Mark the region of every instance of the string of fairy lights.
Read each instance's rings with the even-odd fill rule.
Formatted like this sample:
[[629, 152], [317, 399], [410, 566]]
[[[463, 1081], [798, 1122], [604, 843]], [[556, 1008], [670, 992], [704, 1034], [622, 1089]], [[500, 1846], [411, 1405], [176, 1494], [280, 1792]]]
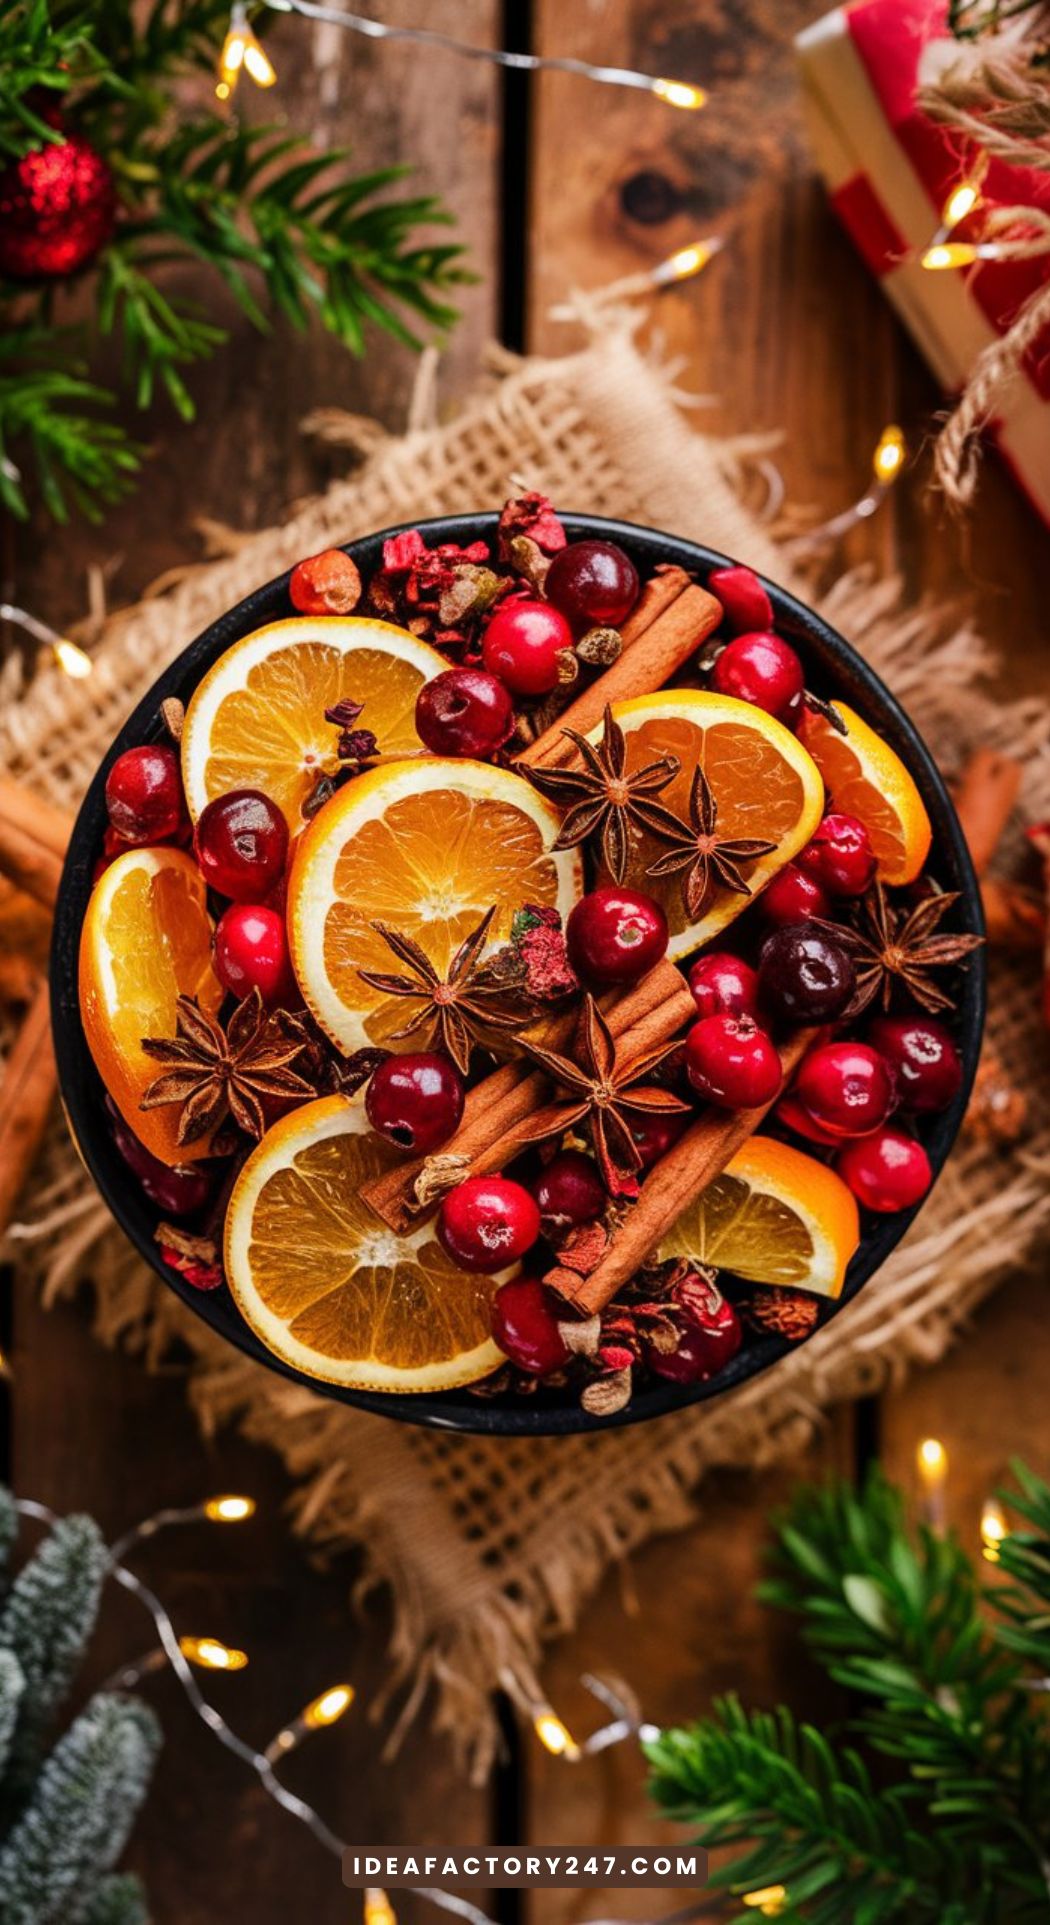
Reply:
[[[127, 1559], [161, 1532], [202, 1522], [228, 1526], [248, 1521], [256, 1512], [255, 1500], [247, 1496], [224, 1493], [191, 1506], [163, 1509], [147, 1517], [108, 1547], [108, 1575], [143, 1606], [153, 1623], [157, 1644], [113, 1673], [100, 1688], [127, 1692], [169, 1666], [192, 1708], [213, 1737], [253, 1772], [262, 1788], [275, 1803], [304, 1825], [324, 1849], [341, 1860], [348, 1847], [313, 1806], [289, 1789], [274, 1769], [312, 1736], [333, 1726], [352, 1708], [356, 1694], [352, 1684], [341, 1681], [326, 1688], [277, 1731], [261, 1749], [240, 1737], [202, 1691], [196, 1673], [238, 1673], [249, 1666], [249, 1654], [210, 1635], [180, 1634], [156, 1593], [129, 1566]], [[660, 1738], [660, 1727], [644, 1719], [630, 1691], [618, 1681], [585, 1672], [580, 1683], [608, 1715], [605, 1723], [579, 1740], [546, 1699], [531, 1700], [527, 1706], [536, 1738], [553, 1757], [578, 1765], [624, 1743], [646, 1744]], [[942, 1440], [928, 1435], [916, 1448], [920, 1518], [938, 1535], [947, 1529], [948, 1453]], [[996, 1564], [1009, 1526], [999, 1498], [989, 1495], [982, 1508], [979, 1529], [983, 1559]], [[443, 1887], [412, 1887], [418, 1896], [471, 1925], [495, 1925], [485, 1910]], [[708, 1893], [686, 1907], [664, 1916], [657, 1925], [679, 1925], [724, 1910], [730, 1893]], [[735, 1899], [758, 1916], [775, 1917], [788, 1907], [788, 1893], [778, 1884]], [[363, 1892], [363, 1925], [398, 1925], [388, 1892], [374, 1886]], [[17, 1499], [17, 1512], [50, 1527], [59, 1521], [56, 1512], [35, 1500]], [[498, 1681], [515, 1702], [522, 1700], [519, 1681], [507, 1672]], [[1035, 1679], [1030, 1688], [1050, 1692], [1050, 1679]], [[589, 1925], [625, 1925], [625, 1921], [601, 1919]]]

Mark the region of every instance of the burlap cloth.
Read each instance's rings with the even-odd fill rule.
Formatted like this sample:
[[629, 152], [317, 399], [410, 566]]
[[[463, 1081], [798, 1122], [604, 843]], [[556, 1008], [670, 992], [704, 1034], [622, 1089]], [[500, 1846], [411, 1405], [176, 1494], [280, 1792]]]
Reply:
[[[319, 1547], [363, 1546], [365, 1582], [388, 1581], [395, 1604], [392, 1685], [400, 1693], [398, 1731], [426, 1700], [438, 1724], [456, 1733], [480, 1773], [493, 1755], [492, 1686], [501, 1674], [530, 1696], [542, 1643], [568, 1628], [607, 1567], [656, 1533], [687, 1525], [700, 1474], [720, 1464], [761, 1466], [802, 1447], [829, 1403], [863, 1394], [940, 1355], [972, 1309], [1024, 1257], [1049, 1210], [1050, 1105], [1032, 969], [994, 960], [989, 1036], [1011, 1079], [1029, 1091], [1031, 1130], [1016, 1152], [961, 1143], [914, 1231], [854, 1305], [773, 1371], [716, 1404], [609, 1435], [530, 1441], [470, 1439], [401, 1425], [341, 1407], [288, 1384], [224, 1346], [142, 1267], [108, 1217], [57, 1119], [11, 1242], [23, 1288], [42, 1286], [48, 1301], [89, 1281], [101, 1337], [130, 1343], [153, 1364], [177, 1336], [193, 1355], [186, 1388], [204, 1428], [236, 1421], [247, 1436], [278, 1449], [294, 1481], [295, 1526]], [[792, 575], [767, 528], [740, 504], [742, 450], [691, 431], [667, 375], [641, 358], [627, 324], [609, 326], [580, 354], [557, 361], [501, 361], [449, 426], [414, 427], [396, 440], [348, 416], [327, 416], [321, 427], [367, 453], [362, 466], [276, 527], [246, 538], [108, 625], [89, 687], [48, 669], [0, 722], [0, 756], [16, 776], [67, 803], [76, 803], [123, 718], [161, 668], [222, 610], [305, 554], [405, 519], [499, 505], [517, 476], [565, 509], [615, 515], [699, 539], [787, 583]], [[823, 610], [879, 668], [950, 772], [978, 740], [1000, 744], [1027, 758], [1023, 815], [1050, 816], [1050, 715], [1037, 703], [992, 706], [980, 685], [989, 655], [967, 628], [948, 633], [931, 611], [900, 613], [895, 583], [855, 577], [839, 582]]]

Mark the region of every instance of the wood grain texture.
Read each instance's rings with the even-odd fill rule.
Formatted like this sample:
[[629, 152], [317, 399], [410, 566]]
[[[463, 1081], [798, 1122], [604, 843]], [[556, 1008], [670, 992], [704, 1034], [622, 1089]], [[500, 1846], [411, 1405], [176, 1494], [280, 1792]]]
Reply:
[[[548, 315], [573, 287], [597, 288], [715, 232], [727, 245], [702, 277], [658, 296], [645, 332], [683, 362], [678, 384], [713, 400], [697, 418], [714, 433], [780, 432], [776, 457], [790, 500], [826, 518], [864, 491], [871, 451], [885, 423], [897, 419], [920, 451], [942, 397], [829, 211], [804, 141], [790, 52], [793, 34], [822, 11], [816, 0], [716, 0], [700, 9], [666, 0], [608, 0], [600, 9], [538, 0], [540, 50], [623, 63], [709, 85], [712, 103], [700, 114], [677, 113], [612, 92], [589, 114], [578, 81], [545, 75], [536, 89], [532, 198], [530, 346], [551, 353], [572, 344], [573, 331]], [[617, 1668], [641, 1690], [645, 1715], [655, 1719], [699, 1716], [721, 1689], [766, 1706], [783, 1697], [810, 1716], [821, 1704], [794, 1633], [752, 1603], [769, 1513], [797, 1476], [858, 1469], [853, 1413], [840, 1411], [798, 1464], [761, 1477], [713, 1476], [701, 1492], [697, 1527], [651, 1548], [635, 1568], [636, 1615], [626, 1621], [611, 1579], [577, 1631], [556, 1647], [544, 1677], [550, 1698], [571, 1727], [593, 1728], [594, 1708], [578, 1682], [582, 1669]], [[908, 599], [968, 597], [980, 628], [1003, 653], [1002, 689], [1050, 695], [1044, 612], [1050, 541], [994, 461], [988, 463], [974, 520], [958, 524], [928, 493], [929, 460], [921, 451], [879, 516], [851, 536], [832, 562], [900, 573]], [[1038, 1283], [1019, 1282], [981, 1312], [977, 1337], [879, 1403], [873, 1427], [882, 1429], [888, 1470], [910, 1481], [917, 1439], [934, 1430], [952, 1454], [952, 1516], [973, 1539], [984, 1493], [1018, 1449], [1045, 1471], [1050, 1459], [1050, 1418], [1043, 1389], [1049, 1353]], [[621, 1843], [672, 1836], [648, 1807], [642, 1770], [627, 1748], [593, 1764], [568, 1769], [525, 1738], [530, 1836]], [[533, 1925], [562, 1925], [605, 1909], [623, 1918], [652, 1916], [645, 1893], [579, 1899], [562, 1893], [527, 1906]]]
[[[550, 352], [573, 346], [573, 331], [546, 313], [573, 285], [599, 286], [707, 232], [724, 233], [728, 246], [702, 278], [659, 298], [651, 325], [685, 361], [682, 384], [715, 399], [698, 419], [717, 432], [783, 431], [779, 460], [791, 499], [827, 516], [861, 492], [870, 450], [887, 419], [898, 418], [916, 442], [940, 402], [929, 376], [829, 213], [802, 137], [789, 42], [820, 10], [820, 0], [536, 0], [535, 45], [697, 79], [713, 89], [707, 112], [683, 115], [641, 96], [551, 76], [534, 88], [529, 344]], [[48, 1312], [24, 1299], [15, 1306], [11, 1473], [18, 1488], [62, 1508], [87, 1507], [111, 1533], [159, 1503], [186, 1504], [219, 1487], [251, 1489], [261, 1516], [242, 1533], [187, 1533], [160, 1540], [142, 1560], [186, 1631], [209, 1632], [250, 1650], [250, 1671], [215, 1683], [216, 1698], [260, 1742], [321, 1687], [347, 1676], [362, 1694], [350, 1717], [295, 1757], [288, 1776], [353, 1839], [481, 1844], [494, 1833], [490, 1801], [455, 1777], [445, 1751], [420, 1729], [395, 1765], [384, 1768], [366, 1709], [383, 1675], [383, 1619], [359, 1627], [348, 1611], [352, 1558], [318, 1571], [289, 1537], [280, 1513], [288, 1482], [274, 1459], [227, 1436], [204, 1443], [188, 1410], [177, 1358], [157, 1375], [95, 1343], [85, 1303]], [[323, 482], [345, 459], [303, 439], [298, 422], [310, 408], [333, 403], [401, 425], [415, 364], [400, 348], [382, 342], [359, 367], [322, 335], [258, 337], [235, 318], [232, 346], [199, 378], [200, 419], [186, 429], [158, 411], [147, 423], [154, 454], [140, 495], [97, 530], [19, 536], [18, 597], [61, 627], [83, 612], [85, 567], [114, 560], [113, 596], [126, 600], [164, 569], [196, 557], [195, 514], [250, 528]], [[545, 1685], [559, 1713], [581, 1734], [599, 1720], [578, 1679], [586, 1668], [624, 1674], [655, 1721], [698, 1715], [722, 1689], [766, 1705], [783, 1696], [810, 1713], [825, 1705], [793, 1633], [752, 1602], [770, 1512], [798, 1475], [856, 1468], [855, 1413], [839, 1410], [793, 1465], [758, 1473], [720, 1472], [706, 1481], [693, 1528], [653, 1544], [628, 1573], [611, 1575], [547, 1665]], [[498, 309], [500, 82], [484, 67], [281, 21], [271, 41], [281, 83], [257, 111], [281, 113], [322, 142], [350, 141], [362, 169], [412, 159], [420, 186], [449, 200], [483, 279], [461, 293], [464, 316], [442, 371], [442, 402], [463, 391]], [[330, 1860], [262, 1797], [188, 1715], [168, 1680], [153, 1686], [168, 1740], [131, 1856], [149, 1878], [155, 1925], [211, 1925], [219, 1919], [346, 1921], [360, 1916]], [[936, 1430], [952, 1454], [952, 1514], [971, 1532], [985, 1491], [1017, 1448], [1048, 1469], [1045, 1324], [1038, 1285], [1019, 1282], [982, 1311], [973, 1340], [881, 1403], [886, 1464], [907, 1477], [918, 1436]], [[981, 623], [1008, 661], [1004, 687], [1050, 690], [1039, 583], [1047, 581], [1050, 545], [1002, 474], [990, 466], [974, 522], [955, 526], [927, 502], [923, 461], [839, 558], [901, 571], [909, 595], [975, 593]], [[591, 1765], [564, 1767], [524, 1732], [523, 1843], [631, 1843], [672, 1836], [648, 1807], [640, 1761], [626, 1747]], [[502, 29], [496, 0], [383, 0], [382, 15], [494, 41]], [[147, 1641], [130, 1601], [109, 1603], [84, 1686], [96, 1683]], [[537, 1925], [563, 1925], [603, 1909], [597, 1897], [552, 1893], [522, 1908]], [[617, 1893], [617, 1916], [652, 1916], [652, 1899]], [[436, 1915], [402, 1895], [397, 1914], [410, 1925]]]

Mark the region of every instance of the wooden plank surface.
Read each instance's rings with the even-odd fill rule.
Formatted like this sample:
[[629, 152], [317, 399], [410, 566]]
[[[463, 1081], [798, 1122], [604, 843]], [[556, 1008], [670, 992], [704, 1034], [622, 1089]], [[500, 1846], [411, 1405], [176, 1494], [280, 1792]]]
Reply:
[[[537, 87], [533, 157], [529, 345], [549, 353], [572, 343], [569, 329], [548, 314], [574, 287], [595, 288], [660, 260], [701, 235], [720, 234], [727, 245], [702, 277], [657, 297], [647, 331], [669, 355], [683, 357], [679, 385], [713, 400], [698, 418], [705, 429], [729, 434], [780, 431], [775, 457], [790, 500], [828, 517], [864, 491], [871, 451], [887, 421], [899, 420], [918, 450], [942, 401], [928, 373], [829, 211], [805, 144], [792, 67], [791, 37], [821, 10], [809, 0], [750, 0], [749, 5], [683, 10], [651, 0], [614, 0], [597, 10], [539, 0], [537, 44], [543, 51], [628, 64], [710, 85], [712, 102], [702, 114], [671, 113], [610, 91], [599, 113], [586, 113], [577, 81], [550, 74]], [[625, 1619], [612, 1577], [574, 1634], [556, 1647], [545, 1673], [548, 1696], [571, 1727], [594, 1728], [594, 1711], [578, 1677], [587, 1668], [619, 1670], [641, 1690], [645, 1715], [655, 1719], [698, 1716], [721, 1690], [767, 1706], [782, 1697], [812, 1716], [814, 1683], [791, 1633], [750, 1600], [770, 1510], [797, 1476], [860, 1467], [852, 1414], [841, 1411], [799, 1464], [763, 1477], [717, 1477], [701, 1492], [697, 1527], [650, 1549], [635, 1570], [636, 1615]], [[980, 626], [1003, 654], [1002, 687], [1050, 696], [1050, 656], [1045, 643], [1045, 582], [1050, 576], [1050, 542], [1001, 470], [988, 463], [976, 517], [959, 524], [927, 496], [929, 458], [920, 453], [880, 516], [851, 535], [835, 562], [900, 573], [908, 598], [972, 596]], [[950, 1448], [952, 1515], [973, 1538], [983, 1497], [1014, 1450], [1050, 1468], [1050, 1417], [1045, 1398], [1047, 1343], [1039, 1280], [1019, 1282], [981, 1312], [976, 1333], [939, 1366], [882, 1399], [861, 1430], [883, 1436], [888, 1470], [911, 1481], [917, 1440], [933, 1430]], [[526, 1741], [527, 1819], [533, 1837], [619, 1844], [671, 1835], [647, 1804], [643, 1773], [628, 1748], [593, 1763], [568, 1768]], [[621, 1918], [653, 1916], [645, 1893], [536, 1897], [526, 1915], [547, 1925], [607, 1912]]]
[[[536, 0], [533, 42], [545, 52], [573, 53], [694, 78], [713, 88], [712, 106], [700, 116], [553, 76], [534, 88], [528, 284], [530, 345], [550, 352], [572, 345], [572, 332], [546, 312], [573, 285], [598, 286], [706, 232], [725, 233], [728, 247], [702, 278], [659, 299], [652, 323], [685, 362], [682, 384], [716, 398], [700, 419], [716, 432], [785, 431], [778, 458], [791, 498], [828, 515], [860, 492], [876, 435], [894, 417], [918, 440], [938, 399], [928, 375], [829, 214], [801, 135], [790, 51], [791, 34], [820, 10], [816, 0], [759, 0], [686, 10], [653, 0], [609, 0], [601, 7]], [[156, 1503], [188, 1503], [217, 1486], [250, 1488], [263, 1512], [242, 1534], [168, 1537], [142, 1561], [187, 1630], [209, 1631], [250, 1650], [252, 1669], [215, 1685], [224, 1708], [260, 1742], [316, 1690], [344, 1675], [360, 1687], [361, 1702], [342, 1725], [296, 1757], [293, 1779], [350, 1837], [481, 1843], [496, 1830], [491, 1801], [458, 1781], [441, 1746], [419, 1731], [396, 1766], [382, 1768], [366, 1708], [382, 1677], [383, 1620], [357, 1626], [347, 1607], [353, 1559], [319, 1573], [289, 1539], [279, 1511], [287, 1483], [273, 1458], [230, 1440], [201, 1442], [175, 1370], [149, 1378], [138, 1361], [102, 1352], [90, 1334], [85, 1303], [48, 1313], [24, 1300], [15, 1307], [12, 1473], [18, 1488], [63, 1508], [82, 1503], [114, 1531]], [[322, 336], [258, 338], [238, 322], [232, 348], [197, 381], [202, 411], [191, 429], [153, 418], [155, 454], [143, 491], [99, 532], [76, 530], [27, 546], [17, 582], [29, 604], [61, 625], [81, 612], [86, 563], [115, 557], [118, 600], [194, 553], [190, 519], [201, 512], [246, 528], [267, 520], [343, 463], [298, 433], [308, 408], [336, 403], [401, 425], [414, 364], [385, 342], [358, 368]], [[699, 1713], [721, 1689], [767, 1704], [782, 1695], [813, 1708], [813, 1681], [793, 1640], [751, 1601], [769, 1510], [799, 1473], [857, 1466], [856, 1414], [838, 1413], [800, 1463], [768, 1474], [722, 1474], [707, 1484], [694, 1529], [653, 1546], [634, 1563], [630, 1612], [614, 1573], [547, 1665], [546, 1689], [563, 1718], [582, 1733], [597, 1717], [578, 1680], [585, 1669], [620, 1671], [656, 1721]], [[496, 200], [502, 88], [488, 69], [282, 21], [271, 42], [281, 79], [273, 105], [322, 141], [351, 140], [362, 168], [407, 156], [454, 208], [482, 279], [462, 295], [465, 314], [441, 376], [445, 402], [463, 390], [496, 317], [501, 211]], [[168, 1681], [155, 1686], [169, 1741], [132, 1855], [150, 1876], [156, 1925], [203, 1925], [217, 1919], [356, 1918], [330, 1862], [263, 1799], [186, 1715]], [[1020, 1447], [1047, 1469], [1046, 1348], [1038, 1289], [1019, 1283], [980, 1314], [976, 1339], [881, 1404], [878, 1414], [890, 1469], [909, 1471], [916, 1439], [931, 1428], [946, 1438], [953, 1460], [953, 1507], [968, 1530], [1006, 1455]], [[922, 467], [899, 485], [888, 510], [850, 540], [845, 559], [902, 571], [910, 594], [974, 590], [983, 626], [1008, 656], [1010, 686], [1050, 689], [1039, 597], [1050, 548], [1003, 475], [989, 471], [976, 520], [960, 528], [928, 510]], [[627, 1748], [576, 1769], [551, 1759], [523, 1734], [522, 1842], [635, 1842], [668, 1835], [646, 1806], [642, 1769]], [[481, 40], [507, 30], [494, 0], [442, 0], [425, 10], [426, 23]], [[96, 1682], [138, 1646], [142, 1633], [128, 1602], [108, 1611], [88, 1682]], [[553, 1894], [522, 1909], [545, 1925], [598, 1914], [601, 1900]], [[383, 18], [420, 21], [416, 0], [386, 0]], [[617, 1916], [650, 1916], [643, 1894], [617, 1895]], [[398, 1914], [407, 1921], [434, 1915], [405, 1897]]]
[[[380, 1610], [360, 1624], [349, 1603], [357, 1562], [346, 1556], [322, 1573], [290, 1535], [281, 1510], [289, 1483], [276, 1458], [227, 1436], [202, 1443], [177, 1364], [152, 1377], [137, 1358], [105, 1352], [90, 1332], [87, 1302], [49, 1312], [23, 1296], [14, 1307], [11, 1477], [17, 1489], [64, 1510], [83, 1506], [114, 1534], [160, 1504], [186, 1505], [217, 1489], [244, 1489], [258, 1496], [261, 1514], [242, 1533], [194, 1530], [161, 1539], [140, 1562], [185, 1632], [211, 1633], [250, 1652], [249, 1670], [213, 1683], [216, 1702], [244, 1734], [262, 1743], [318, 1691], [344, 1677], [356, 1684], [360, 1699], [344, 1720], [288, 1761], [287, 1776], [350, 1841], [475, 1840], [488, 1835], [490, 1796], [462, 1784], [442, 1743], [414, 1734], [396, 1764], [379, 1763], [384, 1730], [369, 1723], [369, 1707], [383, 1682], [388, 1625]], [[39, 525], [16, 545], [18, 598], [60, 627], [83, 613], [87, 564], [111, 563], [114, 601], [129, 600], [163, 571], [201, 556], [193, 518], [208, 515], [241, 529], [264, 525], [351, 460], [302, 435], [300, 419], [314, 407], [337, 405], [403, 428], [417, 360], [407, 350], [379, 335], [360, 364], [323, 333], [258, 335], [232, 312], [230, 345], [192, 380], [199, 417], [187, 428], [158, 408], [147, 420], [152, 456], [138, 494], [96, 530], [78, 523], [57, 535]], [[443, 363], [440, 394], [448, 404], [472, 380], [481, 346], [495, 332], [500, 82], [490, 68], [447, 58], [436, 68], [401, 46], [385, 46], [301, 21], [279, 22], [270, 40], [280, 83], [266, 98], [243, 88], [247, 111], [303, 130], [320, 145], [350, 144], [362, 172], [398, 161], [414, 166], [407, 192], [438, 192], [452, 209], [480, 280], [459, 293], [463, 317]], [[263, 1925], [308, 1918], [329, 1925], [357, 1915], [334, 1860], [273, 1804], [191, 1715], [171, 1679], [146, 1687], [163, 1719], [166, 1740], [152, 1793], [129, 1856], [148, 1879], [154, 1925], [207, 1925], [252, 1919]], [[152, 1642], [140, 1611], [119, 1595], [108, 1603], [84, 1683], [91, 1687]], [[486, 42], [499, 31], [496, 0], [441, 0], [427, 10], [431, 24]], [[420, 17], [414, 0], [387, 0], [383, 17], [408, 23]], [[403, 1922], [434, 1916], [428, 1907], [407, 1897], [398, 1907]], [[214, 312], [213, 285], [190, 276], [193, 287]]]

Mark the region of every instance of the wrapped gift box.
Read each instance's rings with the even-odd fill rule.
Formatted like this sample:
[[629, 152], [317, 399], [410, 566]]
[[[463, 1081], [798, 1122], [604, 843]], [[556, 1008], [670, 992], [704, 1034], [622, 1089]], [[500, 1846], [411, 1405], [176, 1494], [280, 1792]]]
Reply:
[[[932, 123], [914, 104], [920, 74], [927, 79], [959, 49], [948, 33], [945, 0], [858, 0], [819, 19], [797, 41], [808, 124], [817, 158], [840, 218], [946, 390], [959, 391], [981, 349], [1005, 332], [1024, 300], [1050, 273], [1050, 257], [1024, 262], [977, 262], [967, 268], [933, 271], [921, 267], [921, 255], [933, 240], [947, 196], [972, 169], [974, 155], [963, 152], [957, 135]], [[1043, 519], [1050, 525], [1050, 336], [1044, 336], [1007, 394], [991, 431], [1002, 455]], [[1050, 206], [1050, 175], [992, 162], [981, 186], [986, 204]], [[954, 235], [974, 238], [976, 215]]]

